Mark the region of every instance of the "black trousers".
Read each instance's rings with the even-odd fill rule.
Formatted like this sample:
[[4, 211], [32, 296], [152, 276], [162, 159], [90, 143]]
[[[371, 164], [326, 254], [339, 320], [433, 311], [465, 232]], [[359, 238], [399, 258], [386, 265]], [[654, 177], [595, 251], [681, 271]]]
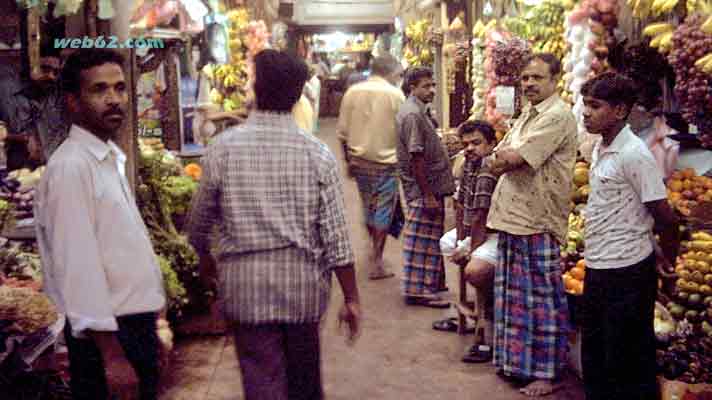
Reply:
[[655, 337], [653, 325], [655, 300], [657, 291], [657, 275], [655, 265], [655, 256], [651, 255], [636, 265], [619, 269], [603, 270], [587, 269], [584, 283], [582, 355], [584, 382], [587, 400], [649, 400], [657, 398]]
[[[159, 377], [159, 343], [156, 328], [157, 316], [154, 312], [127, 316], [117, 317], [119, 328], [117, 335], [121, 346], [128, 360], [136, 372], [139, 379], [140, 400], [157, 400]], [[69, 354], [72, 396], [74, 400], [101, 400], [108, 399], [108, 391], [103, 360], [99, 349], [91, 339], [78, 339], [71, 336], [71, 325], [67, 322], [64, 332]]]
[[321, 400], [323, 396], [320, 363], [319, 323], [309, 323], [307, 324], [276, 324], [240, 325], [235, 328], [236, 347], [243, 381], [243, 386], [246, 400]]

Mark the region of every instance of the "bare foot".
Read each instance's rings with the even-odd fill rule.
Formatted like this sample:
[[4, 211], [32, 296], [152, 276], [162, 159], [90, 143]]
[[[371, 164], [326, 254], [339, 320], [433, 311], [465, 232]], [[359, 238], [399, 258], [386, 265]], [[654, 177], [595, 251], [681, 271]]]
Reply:
[[553, 382], [549, 380], [537, 380], [520, 389], [520, 392], [530, 397], [545, 396], [553, 393], [562, 387], [562, 384]]

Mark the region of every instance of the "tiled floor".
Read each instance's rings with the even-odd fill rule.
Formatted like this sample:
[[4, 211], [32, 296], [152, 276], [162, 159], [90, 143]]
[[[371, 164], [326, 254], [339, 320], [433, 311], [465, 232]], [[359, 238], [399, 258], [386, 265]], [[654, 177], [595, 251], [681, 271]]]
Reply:
[[[354, 181], [345, 180], [345, 190], [348, 218], [351, 228], [351, 237], [357, 256], [357, 273], [364, 311], [363, 334], [354, 347], [347, 347], [336, 328], [335, 310], [341, 302], [341, 294], [335, 282], [332, 305], [322, 326], [322, 366], [326, 398], [334, 400], [390, 399], [467, 400], [482, 398], [489, 400], [512, 400], [525, 399], [515, 387], [497, 377], [491, 365], [470, 365], [459, 362], [463, 351], [471, 344], [472, 336], [460, 337], [454, 333], [437, 332], [431, 329], [431, 323], [444, 315], [441, 310], [405, 306], [399, 294], [399, 278], [373, 282], [368, 281], [364, 257], [367, 248], [366, 233], [360, 221], [361, 210]], [[179, 341], [164, 384], [165, 390], [161, 400], [234, 400], [243, 399], [239, 369], [232, 339], [228, 337], [206, 336]], [[580, 382], [573, 378], [567, 378], [567, 387], [547, 399], [576, 400], [583, 399]], [[389, 238], [386, 248], [386, 259], [398, 276], [401, 263], [401, 244]], [[334, 120], [321, 120], [322, 132], [318, 135], [339, 155]], [[457, 288], [456, 267], [449, 264], [447, 281], [450, 288]], [[455, 292], [448, 295], [454, 298]]]

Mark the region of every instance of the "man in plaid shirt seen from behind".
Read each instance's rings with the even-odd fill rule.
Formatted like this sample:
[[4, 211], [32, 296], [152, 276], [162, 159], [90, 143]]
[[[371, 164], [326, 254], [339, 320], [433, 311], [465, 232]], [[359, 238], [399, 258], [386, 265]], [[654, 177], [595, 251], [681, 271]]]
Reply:
[[[298, 128], [291, 114], [308, 76], [307, 66], [301, 61], [276, 50], [264, 50], [254, 58], [256, 107], [244, 124], [223, 132], [209, 148], [203, 162], [203, 177], [192, 207], [188, 225], [189, 238], [201, 258], [200, 267], [204, 279], [217, 281], [219, 298], [227, 320], [233, 324], [246, 400], [323, 399], [320, 365], [319, 324], [328, 304], [332, 273], [336, 274], [344, 295], [344, 304], [339, 313], [339, 321], [348, 329], [348, 340], [353, 341], [358, 335], [361, 314], [354, 270], [354, 258], [347, 231], [341, 182], [335, 157], [325, 144]], [[210, 239], [215, 223], [221, 227], [217, 240], [216, 261], [210, 254]]]

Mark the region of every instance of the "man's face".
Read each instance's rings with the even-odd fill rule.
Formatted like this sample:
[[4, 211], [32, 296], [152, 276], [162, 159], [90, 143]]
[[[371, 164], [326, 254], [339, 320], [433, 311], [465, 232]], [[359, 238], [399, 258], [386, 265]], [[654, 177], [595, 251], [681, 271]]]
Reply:
[[436, 84], [432, 78], [423, 78], [418, 80], [415, 85], [411, 85], [411, 93], [417, 98], [421, 101], [426, 104], [432, 102], [435, 96], [435, 90]]
[[486, 157], [493, 149], [496, 143], [489, 143], [481, 132], [476, 130], [477, 131], [463, 133], [461, 136], [461, 141], [465, 149], [465, 157], [470, 160], [473, 159]]
[[80, 117], [96, 135], [108, 138], [113, 138], [118, 130], [122, 125], [126, 117], [128, 101], [128, 90], [123, 71], [120, 65], [112, 63], [107, 63], [81, 72], [81, 85], [79, 97], [70, 102], [74, 104], [73, 111], [79, 113]]
[[590, 96], [584, 96], [584, 109], [583, 114], [585, 127], [589, 133], [597, 135], [603, 135], [611, 132], [621, 119], [625, 118], [624, 113], [623, 106], [614, 106], [607, 102]]
[[628, 122], [632, 130], [637, 134], [644, 130], [652, 125], [654, 119], [654, 115], [646, 110], [643, 106], [635, 105], [631, 110], [630, 114], [628, 118]]
[[556, 92], [557, 82], [557, 76], [551, 76], [549, 65], [540, 59], [534, 59], [524, 69], [521, 76], [521, 84], [525, 95], [532, 104], [536, 105], [550, 97]]
[[42, 57], [40, 60], [39, 74], [33, 76], [33, 80], [41, 89], [46, 90], [50, 88], [56, 84], [61, 68], [61, 63], [59, 58], [55, 57]]

